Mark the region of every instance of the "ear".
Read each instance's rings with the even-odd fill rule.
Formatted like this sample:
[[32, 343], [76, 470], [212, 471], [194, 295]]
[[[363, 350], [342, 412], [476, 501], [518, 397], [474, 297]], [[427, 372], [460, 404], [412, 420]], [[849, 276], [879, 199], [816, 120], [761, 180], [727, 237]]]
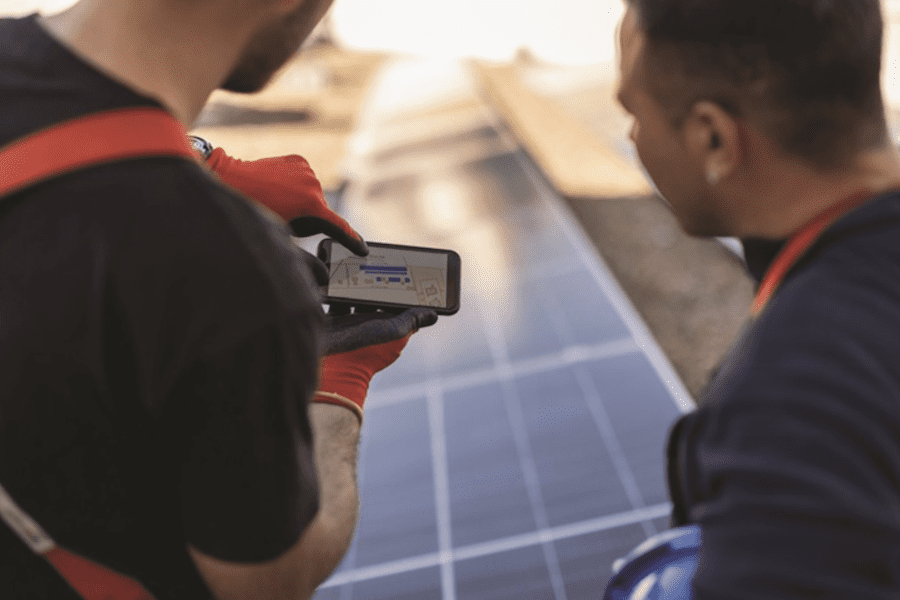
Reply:
[[735, 171], [743, 157], [738, 120], [718, 104], [710, 101], [697, 101], [683, 124], [683, 131], [688, 149], [699, 169], [706, 175], [708, 183], [714, 186], [729, 176]]

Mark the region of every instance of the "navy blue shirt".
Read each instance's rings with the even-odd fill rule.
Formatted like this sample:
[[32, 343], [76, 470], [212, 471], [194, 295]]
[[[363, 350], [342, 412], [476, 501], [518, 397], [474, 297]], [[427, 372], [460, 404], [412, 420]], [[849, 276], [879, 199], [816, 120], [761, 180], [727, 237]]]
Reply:
[[[885, 194], [842, 218], [828, 230], [790, 273], [763, 313], [752, 322], [703, 394], [697, 410], [681, 418], [670, 433], [668, 452], [669, 486], [674, 506], [673, 525], [700, 524], [704, 532], [700, 566], [695, 579], [696, 600], [833, 598], [856, 599], [900, 599], [900, 193]], [[758, 277], [774, 255], [777, 243], [748, 245], [748, 249], [767, 258], [752, 261]]]
[[[314, 284], [283, 223], [273, 222], [241, 196], [220, 186], [200, 165], [180, 158], [146, 158], [94, 167], [48, 181], [0, 200], [0, 481], [11, 495], [60, 545], [141, 581], [160, 600], [199, 600], [210, 597], [187, 552], [186, 543], [223, 560], [246, 562], [274, 558], [295, 543], [315, 514], [319, 502], [306, 402], [316, 386], [323, 311]], [[96, 111], [159, 104], [128, 89], [70, 53], [30, 18], [0, 21], [0, 146], [59, 121]], [[79, 596], [0, 522], [0, 599], [75, 599]]]

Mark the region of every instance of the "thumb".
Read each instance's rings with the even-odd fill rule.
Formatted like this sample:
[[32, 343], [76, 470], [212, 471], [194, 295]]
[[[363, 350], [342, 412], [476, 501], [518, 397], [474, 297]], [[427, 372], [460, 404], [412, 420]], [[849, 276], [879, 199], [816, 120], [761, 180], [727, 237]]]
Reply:
[[401, 322], [398, 328], [402, 331], [407, 331], [411, 333], [421, 328], [427, 327], [436, 323], [438, 319], [437, 313], [432, 309], [425, 307], [415, 307], [405, 311], [398, 316]]

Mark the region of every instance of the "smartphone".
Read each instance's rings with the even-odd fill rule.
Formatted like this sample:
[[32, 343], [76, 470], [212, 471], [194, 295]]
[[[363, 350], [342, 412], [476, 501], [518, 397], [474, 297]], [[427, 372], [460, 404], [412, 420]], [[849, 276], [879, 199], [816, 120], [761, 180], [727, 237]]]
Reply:
[[461, 256], [451, 250], [371, 242], [367, 242], [371, 254], [365, 257], [359, 257], [331, 239], [323, 239], [319, 245], [316, 253], [329, 269], [329, 283], [324, 292], [324, 303], [344, 303], [355, 307], [400, 308], [423, 306], [434, 308], [439, 315], [452, 315], [459, 311]]

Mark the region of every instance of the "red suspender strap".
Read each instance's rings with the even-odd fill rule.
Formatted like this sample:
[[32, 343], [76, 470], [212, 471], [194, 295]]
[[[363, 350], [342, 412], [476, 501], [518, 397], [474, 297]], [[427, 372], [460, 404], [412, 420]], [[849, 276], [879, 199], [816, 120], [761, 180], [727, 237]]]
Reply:
[[19, 507], [0, 484], [0, 517], [21, 540], [36, 554], [45, 558], [58, 573], [86, 600], [153, 600], [153, 596], [136, 581], [62, 548], [23, 510]]
[[[157, 156], [175, 156], [199, 160], [188, 140], [183, 126], [164, 110], [151, 108], [135, 108], [99, 113], [54, 125], [0, 149], [0, 197], [10, 194], [51, 178], [95, 165], [133, 158]], [[153, 596], [136, 581], [58, 546], [31, 517], [20, 508], [0, 484], [0, 518], [37, 554], [44, 557], [69, 584], [86, 600], [153, 600]]]
[[44, 180], [94, 165], [125, 159], [147, 156], [181, 156], [197, 160], [183, 126], [163, 109], [149, 108], [124, 109], [94, 114], [57, 124], [40, 131], [0, 149], [0, 196], [12, 193]]
[[866, 192], [859, 192], [837, 204], [819, 215], [795, 232], [767, 270], [751, 309], [751, 314], [754, 318], [761, 313], [790, 270], [820, 237], [827, 228], [843, 216], [872, 198], [873, 194]]

